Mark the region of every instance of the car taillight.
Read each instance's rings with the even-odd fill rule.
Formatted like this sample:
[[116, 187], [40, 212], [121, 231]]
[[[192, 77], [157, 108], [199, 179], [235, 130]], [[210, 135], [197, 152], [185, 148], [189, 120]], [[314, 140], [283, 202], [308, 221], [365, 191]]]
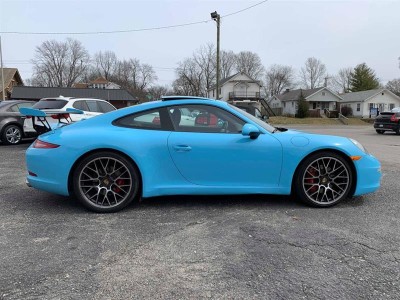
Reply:
[[69, 114], [58, 114], [50, 116], [54, 119], [58, 119], [56, 120], [64, 118], [65, 119], [69, 118]]
[[38, 139], [36, 139], [32, 147], [34, 148], [47, 149], [58, 148], [60, 145], [50, 143], [42, 141]]
[[390, 121], [395, 122], [399, 121], [399, 118], [395, 116], [397, 115], [395, 114], [393, 114], [390, 119]]

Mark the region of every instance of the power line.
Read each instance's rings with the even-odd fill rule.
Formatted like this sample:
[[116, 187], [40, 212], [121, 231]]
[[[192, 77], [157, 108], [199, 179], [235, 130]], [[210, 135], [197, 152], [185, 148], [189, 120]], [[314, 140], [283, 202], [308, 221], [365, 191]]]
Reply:
[[[151, 31], [158, 30], [175, 28], [196, 25], [204, 23], [212, 22], [211, 18], [210, 20], [206, 20], [200, 21], [181, 24], [156, 27], [136, 29], [121, 30], [105, 31], [78, 32], [45, 32], [11, 31], [0, 31], [0, 34], [8, 34], [29, 35], [84, 35], [105, 34], [109, 34], [128, 33], [132, 32]], [[238, 11], [221, 16], [223, 18], [231, 16], [245, 11], [269, 1], [270, 0], [263, 0], [263, 1]]]

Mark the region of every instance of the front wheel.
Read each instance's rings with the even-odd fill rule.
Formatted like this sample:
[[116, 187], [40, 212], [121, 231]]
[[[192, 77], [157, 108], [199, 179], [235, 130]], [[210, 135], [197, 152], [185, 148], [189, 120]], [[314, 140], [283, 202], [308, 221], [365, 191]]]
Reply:
[[349, 164], [342, 156], [332, 152], [321, 152], [310, 156], [302, 162], [295, 176], [295, 185], [294, 187], [297, 195], [303, 202], [316, 207], [327, 207], [335, 205], [347, 197], [351, 188], [353, 179], [353, 174]]
[[2, 140], [4, 144], [11, 145], [15, 145], [20, 143], [22, 139], [23, 134], [21, 129], [19, 126], [15, 125], [9, 125], [5, 127], [5, 128], [2, 135]]
[[73, 185], [74, 193], [84, 206], [93, 211], [102, 213], [115, 212], [122, 209], [135, 200], [139, 200], [140, 181], [139, 172], [136, 167], [127, 159], [123, 156], [119, 154], [111, 152], [98, 152], [90, 155], [81, 161], [76, 168], [73, 174]]

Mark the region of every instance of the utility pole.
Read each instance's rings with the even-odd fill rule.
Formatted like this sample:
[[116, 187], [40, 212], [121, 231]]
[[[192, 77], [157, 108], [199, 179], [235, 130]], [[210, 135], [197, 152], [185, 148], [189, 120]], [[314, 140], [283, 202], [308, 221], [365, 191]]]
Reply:
[[4, 102], [5, 98], [5, 94], [4, 77], [3, 62], [2, 55], [2, 51], [1, 36], [0, 37], [0, 60], [1, 68], [2, 88], [2, 99]]
[[216, 57], [217, 61], [216, 73], [216, 99], [219, 99], [219, 90], [220, 70], [220, 58], [219, 60], [220, 52], [220, 15], [215, 11], [211, 13], [211, 17], [217, 24], [217, 53]]

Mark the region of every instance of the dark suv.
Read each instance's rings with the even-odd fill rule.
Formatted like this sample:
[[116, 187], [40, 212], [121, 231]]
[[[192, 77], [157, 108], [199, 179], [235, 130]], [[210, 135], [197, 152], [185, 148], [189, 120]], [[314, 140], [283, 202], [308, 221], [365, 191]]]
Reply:
[[399, 134], [400, 132], [400, 112], [383, 112], [377, 117], [376, 118], [374, 124], [374, 129], [375, 127], [377, 134], [382, 134], [386, 131], [393, 131], [397, 134]]

